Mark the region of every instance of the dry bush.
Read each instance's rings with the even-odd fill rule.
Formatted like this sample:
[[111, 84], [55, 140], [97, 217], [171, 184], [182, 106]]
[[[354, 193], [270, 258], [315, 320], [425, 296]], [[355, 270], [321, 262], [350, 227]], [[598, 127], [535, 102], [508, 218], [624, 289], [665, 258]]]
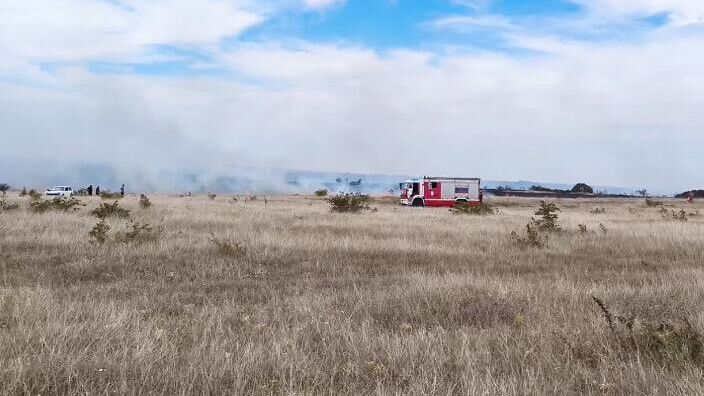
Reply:
[[247, 252], [246, 248], [239, 242], [229, 241], [216, 238], [212, 233], [210, 241], [214, 244], [217, 252], [221, 255], [229, 257], [233, 257], [237, 258], [245, 256]]
[[491, 215], [495, 214], [494, 209], [489, 205], [485, 203], [476, 206], [472, 206], [467, 204], [458, 204], [453, 207], [450, 211], [455, 214], [475, 215], [482, 216]]
[[215, 193], [213, 193], [209, 192], [207, 195], [210, 200], [213, 201], [214, 201], [217, 196]]
[[38, 192], [34, 189], [30, 189], [27, 193], [26, 195], [29, 196], [30, 200], [37, 200], [42, 199], [42, 194]]
[[328, 190], [326, 189], [319, 189], [314, 192], [315, 196], [320, 197], [326, 197], [328, 194]]
[[687, 222], [688, 220], [688, 216], [687, 212], [683, 209], [678, 210], [669, 210], [664, 207], [661, 207], [658, 212], [662, 218], [666, 220], [670, 219], [675, 220]]
[[645, 358], [662, 365], [683, 365], [692, 364], [704, 368], [704, 338], [700, 332], [693, 327], [688, 319], [684, 318], [676, 320], [663, 320], [653, 321], [639, 318], [635, 315], [624, 316], [612, 313], [602, 300], [596, 297], [591, 297], [602, 313], [610, 332], [609, 346], [614, 354], [622, 359], [640, 360]]
[[139, 205], [142, 209], [146, 209], [152, 206], [152, 203], [148, 196], [144, 194], [140, 194]]
[[606, 213], [606, 209], [601, 207], [595, 207], [589, 212], [592, 214], [602, 214]]
[[118, 201], [115, 201], [111, 204], [106, 203], [102, 203], [97, 207], [90, 213], [101, 219], [109, 217], [128, 218], [130, 211], [119, 206]]
[[6, 211], [5, 212], [16, 210], [20, 207], [18, 203], [8, 201], [6, 195], [6, 191], [5, 193], [4, 191], [0, 193], [0, 212]]
[[108, 233], [111, 228], [107, 223], [104, 217], [101, 217], [99, 221], [95, 224], [91, 230], [90, 229], [89, 235], [95, 243], [102, 245], [107, 241], [108, 237]]
[[127, 231], [119, 235], [117, 238], [120, 242], [126, 243], [137, 242], [149, 242], [157, 240], [163, 231], [163, 227], [154, 227], [147, 223], [134, 222], [130, 222]]
[[548, 237], [540, 234], [539, 229], [534, 222], [526, 224], [526, 233], [524, 237], [519, 236], [517, 232], [513, 231], [510, 236], [514, 244], [522, 248], [542, 248], [546, 247], [547, 243]]
[[49, 211], [61, 211], [66, 212], [79, 210], [79, 206], [86, 206], [80, 200], [72, 196], [73, 197], [56, 197], [50, 200], [36, 199], [32, 199], [30, 202], [30, 209], [36, 213], [43, 213]]

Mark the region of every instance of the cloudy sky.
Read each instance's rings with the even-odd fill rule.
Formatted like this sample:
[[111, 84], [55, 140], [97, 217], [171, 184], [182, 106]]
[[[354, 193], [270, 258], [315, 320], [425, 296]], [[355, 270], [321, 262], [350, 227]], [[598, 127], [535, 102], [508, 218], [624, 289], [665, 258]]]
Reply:
[[494, 179], [592, 183], [677, 191], [704, 186], [704, 6], [702, 0], [93, 0], [0, 0], [0, 148], [16, 165], [0, 172], [43, 172], [39, 164], [53, 161], [99, 163], [141, 171], [193, 167], [226, 169], [230, 166], [244, 166], [385, 173], [467, 175]]

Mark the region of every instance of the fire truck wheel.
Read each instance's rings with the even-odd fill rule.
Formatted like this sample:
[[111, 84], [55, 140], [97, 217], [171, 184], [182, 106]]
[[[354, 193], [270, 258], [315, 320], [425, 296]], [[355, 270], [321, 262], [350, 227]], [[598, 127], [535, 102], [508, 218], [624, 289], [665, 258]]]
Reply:
[[412, 206], [416, 207], [420, 207], [424, 206], [423, 200], [421, 198], [417, 198], [413, 200], [412, 205]]

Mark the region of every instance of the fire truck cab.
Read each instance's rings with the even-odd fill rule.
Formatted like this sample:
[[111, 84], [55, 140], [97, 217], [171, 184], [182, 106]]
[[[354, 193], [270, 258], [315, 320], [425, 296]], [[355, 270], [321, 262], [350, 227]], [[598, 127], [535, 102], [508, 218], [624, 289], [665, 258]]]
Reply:
[[421, 207], [425, 206], [432, 207], [453, 207], [458, 204], [466, 204], [472, 206], [476, 206], [481, 205], [483, 197], [480, 188], [481, 179], [477, 178], [456, 178], [434, 177], [424, 177], [422, 178], [409, 180], [399, 185], [401, 191], [400, 202], [403, 205]]

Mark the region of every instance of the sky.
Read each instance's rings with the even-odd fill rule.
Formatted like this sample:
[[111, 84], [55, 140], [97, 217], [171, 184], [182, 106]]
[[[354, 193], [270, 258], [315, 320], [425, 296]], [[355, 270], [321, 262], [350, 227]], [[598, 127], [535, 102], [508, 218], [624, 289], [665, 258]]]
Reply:
[[235, 168], [288, 169], [427, 175], [477, 176], [489, 179], [581, 182], [675, 192], [704, 187], [704, 1], [687, 0], [27, 0], [0, 0], [0, 150], [0, 176], [37, 180], [60, 164], [98, 164], [118, 169], [128, 182], [154, 182], [164, 170], [202, 169], [225, 174]]

